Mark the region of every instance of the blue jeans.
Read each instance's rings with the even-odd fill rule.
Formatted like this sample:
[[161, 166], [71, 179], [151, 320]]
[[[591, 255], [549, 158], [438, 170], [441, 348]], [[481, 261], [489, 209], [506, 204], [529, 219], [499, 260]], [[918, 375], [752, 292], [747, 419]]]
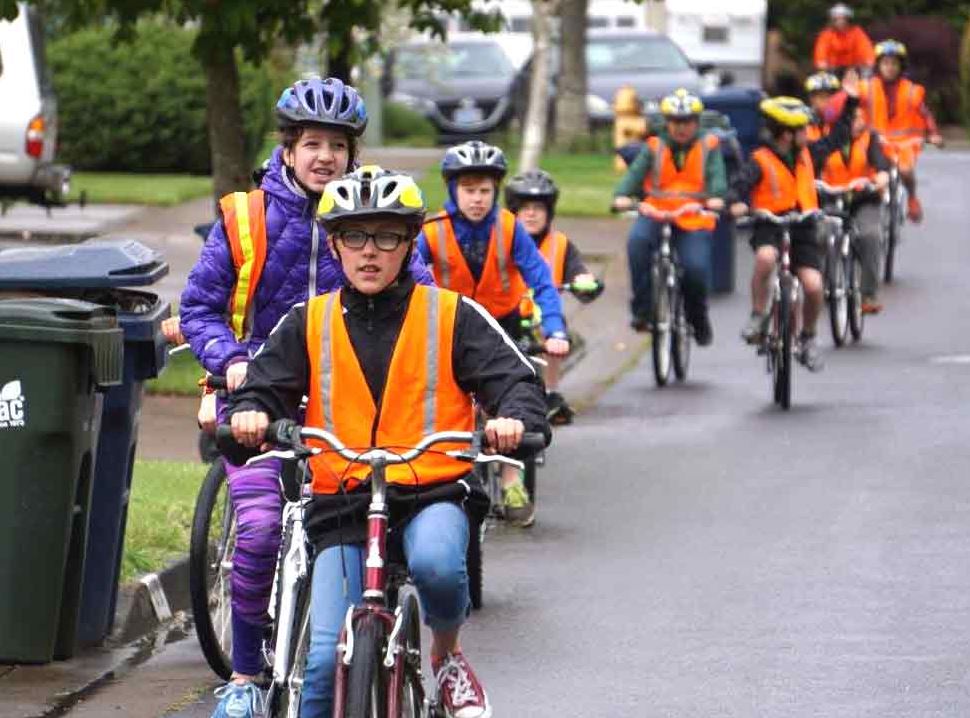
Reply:
[[[456, 630], [467, 619], [470, 603], [466, 565], [466, 555], [469, 537], [469, 524], [463, 508], [449, 501], [428, 505], [410, 520], [403, 533], [404, 551], [411, 577], [417, 589], [426, 624], [434, 631]], [[336, 659], [336, 647], [348, 607], [361, 601], [363, 586], [363, 564], [365, 553], [363, 545], [330, 546], [316, 557], [312, 580], [311, 597], [311, 618], [312, 630], [300, 714], [301, 718], [331, 718]]]
[[[672, 229], [673, 244], [684, 272], [683, 285], [687, 317], [692, 324], [707, 312], [707, 294], [712, 281], [712, 268], [711, 264], [713, 233], [707, 230], [685, 231], [674, 225]], [[651, 271], [653, 256], [659, 245], [659, 224], [647, 217], [639, 216], [630, 231], [628, 242], [628, 260], [633, 291], [631, 310], [634, 317], [650, 320], [652, 313], [652, 282]]]

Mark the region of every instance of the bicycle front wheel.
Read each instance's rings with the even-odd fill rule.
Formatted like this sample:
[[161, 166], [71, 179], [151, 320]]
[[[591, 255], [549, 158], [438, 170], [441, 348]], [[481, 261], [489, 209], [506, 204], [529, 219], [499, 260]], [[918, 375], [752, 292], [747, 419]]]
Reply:
[[421, 628], [418, 602], [413, 594], [408, 594], [402, 608], [403, 641], [402, 652], [395, 669], [400, 672], [396, 678], [398, 715], [389, 718], [422, 718], [424, 714], [424, 704], [425, 698], [421, 670]]
[[844, 345], [848, 334], [849, 316], [846, 263], [844, 259], [838, 251], [833, 248], [828, 259], [827, 286], [830, 323], [833, 340], [836, 347], [840, 347]]
[[848, 311], [849, 327], [854, 341], [860, 341], [864, 328], [864, 315], [862, 311], [862, 294], [861, 290], [862, 274], [862, 262], [857, 253], [853, 252], [850, 258], [846, 260], [848, 267]]
[[[655, 380], [658, 387], [664, 387], [668, 382], [671, 368], [672, 340], [672, 310], [670, 293], [665, 284], [656, 291], [653, 313], [652, 342], [652, 355]], [[655, 281], [659, 282], [664, 281], [663, 275], [658, 273], [655, 277]]]
[[190, 595], [196, 633], [207, 663], [220, 678], [228, 681], [231, 676], [231, 579], [236, 527], [235, 514], [230, 500], [224, 460], [217, 460], [210, 467], [197, 497], [189, 548], [189, 577]]
[[791, 401], [791, 390], [794, 322], [791, 284], [790, 280], [781, 282], [781, 296], [777, 308], [777, 332], [775, 346], [776, 355], [775, 362], [775, 402], [784, 409], [789, 409]]
[[690, 361], [691, 343], [691, 333], [689, 324], [687, 320], [684, 298], [678, 291], [676, 296], [673, 326], [673, 336], [671, 346], [671, 353], [674, 372], [678, 381], [686, 380]]
[[886, 250], [883, 265], [883, 278], [886, 285], [894, 280], [895, 264], [895, 254], [899, 243], [902, 221], [902, 191], [897, 177], [890, 186], [889, 218], [888, 227], [888, 235], [886, 239]]
[[298, 594], [293, 634], [296, 638], [290, 649], [289, 671], [283, 684], [274, 683], [268, 700], [267, 711], [268, 718], [298, 718], [303, 688], [312, 627], [310, 621], [310, 583], [307, 579], [300, 588]]
[[469, 584], [470, 601], [473, 609], [480, 610], [483, 605], [483, 588], [484, 576], [483, 553], [483, 539], [486, 528], [484, 520], [477, 524], [470, 521], [469, 530], [469, 542], [466, 557], [466, 565]]
[[384, 623], [378, 616], [371, 614], [363, 614], [354, 626], [353, 654], [347, 677], [347, 693], [343, 718], [387, 718], [387, 672], [383, 665], [383, 652], [386, 642], [386, 631]]

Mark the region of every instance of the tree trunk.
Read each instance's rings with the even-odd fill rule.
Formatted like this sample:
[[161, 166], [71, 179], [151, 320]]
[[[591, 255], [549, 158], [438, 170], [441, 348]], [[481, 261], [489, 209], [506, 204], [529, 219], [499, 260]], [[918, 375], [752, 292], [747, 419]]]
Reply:
[[339, 48], [333, 49], [328, 48], [327, 65], [327, 75], [330, 77], [335, 77], [342, 80], [345, 84], [351, 84], [351, 73], [353, 68], [352, 57], [352, 47], [353, 39], [349, 30], [343, 32]]
[[523, 129], [523, 142], [520, 156], [519, 171], [523, 172], [537, 169], [544, 146], [549, 106], [549, 61], [551, 26], [550, 20], [558, 4], [558, 0], [532, 0], [532, 31], [534, 44], [529, 91], [528, 107]]
[[246, 156], [244, 126], [240, 99], [239, 74], [233, 47], [219, 47], [213, 49], [203, 60], [207, 83], [207, 117], [214, 191], [216, 200], [230, 192], [248, 190], [251, 183], [251, 175]]
[[562, 68], [558, 86], [556, 113], [556, 144], [567, 147], [580, 138], [588, 135], [588, 118], [586, 104], [587, 87], [585, 50], [588, 0], [562, 0], [561, 45]]

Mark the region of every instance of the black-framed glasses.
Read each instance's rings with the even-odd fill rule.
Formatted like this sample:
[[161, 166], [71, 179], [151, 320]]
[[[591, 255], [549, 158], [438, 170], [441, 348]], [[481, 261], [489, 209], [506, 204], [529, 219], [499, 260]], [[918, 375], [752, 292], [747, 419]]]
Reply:
[[381, 251], [392, 252], [409, 239], [408, 235], [390, 231], [381, 231], [374, 233], [353, 229], [355, 230], [343, 230], [337, 233], [336, 237], [345, 248], [353, 250], [359, 250], [364, 248], [368, 240], [372, 240], [376, 248]]

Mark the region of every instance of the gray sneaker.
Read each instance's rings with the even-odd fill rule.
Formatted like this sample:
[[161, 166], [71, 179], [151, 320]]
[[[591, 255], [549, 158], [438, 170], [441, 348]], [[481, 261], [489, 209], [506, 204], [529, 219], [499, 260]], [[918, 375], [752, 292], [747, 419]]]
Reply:
[[742, 339], [749, 344], [757, 344], [765, 333], [768, 316], [753, 311], [748, 321], [742, 329], [741, 334]]
[[798, 357], [799, 362], [809, 370], [814, 373], [821, 372], [824, 368], [824, 360], [818, 346], [814, 335], [808, 335], [803, 333], [799, 338]]

